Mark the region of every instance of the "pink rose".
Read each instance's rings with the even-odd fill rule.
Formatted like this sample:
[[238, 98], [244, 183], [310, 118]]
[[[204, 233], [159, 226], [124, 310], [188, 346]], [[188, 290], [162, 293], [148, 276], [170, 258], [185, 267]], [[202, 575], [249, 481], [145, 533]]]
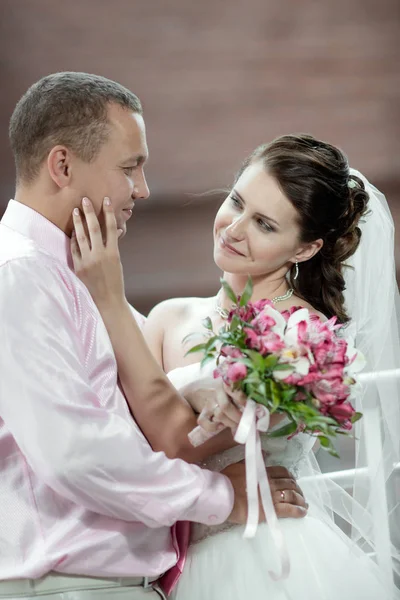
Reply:
[[243, 380], [247, 375], [247, 368], [244, 364], [239, 362], [234, 363], [229, 365], [225, 377], [226, 383], [234, 383]]
[[254, 330], [249, 328], [244, 328], [246, 335], [246, 344], [249, 348], [257, 350], [264, 356], [271, 353], [276, 353], [283, 349], [286, 346], [280, 336], [270, 331], [265, 335], [258, 333]]
[[241, 307], [236, 307], [231, 310], [228, 316], [228, 322], [231, 322], [234, 315], [238, 316], [242, 321], [249, 322], [256, 316], [256, 312], [252, 304], [250, 302], [248, 305]]
[[333, 351], [332, 362], [337, 363], [343, 364], [343, 366], [346, 362], [346, 356], [347, 344], [345, 340], [337, 339]]
[[309, 340], [308, 323], [305, 321], [300, 321], [297, 326], [298, 341], [301, 345], [302, 344], [308, 345]]
[[222, 356], [226, 356], [234, 358], [239, 358], [243, 356], [242, 352], [237, 348], [233, 346], [224, 346], [221, 350], [221, 354]]
[[330, 407], [329, 412], [332, 417], [336, 419], [340, 423], [348, 422], [355, 413], [355, 409], [353, 407], [350, 403], [343, 403], [341, 404], [336, 404]]
[[260, 332], [264, 333], [271, 329], [272, 327], [276, 325], [276, 322], [271, 316], [264, 312], [260, 312], [257, 316], [251, 323], [254, 326], [258, 328]]
[[262, 349], [267, 353], [277, 353], [281, 351], [285, 346], [283, 341], [279, 335], [272, 332], [262, 337]]
[[244, 327], [244, 331], [246, 335], [246, 344], [249, 348], [254, 349], [259, 349], [260, 341], [260, 336], [252, 329], [248, 327]]
[[222, 376], [222, 374], [219, 368], [215, 368], [217, 369], [214, 369], [213, 374], [213, 378], [216, 379], [217, 379]]
[[259, 300], [253, 303], [253, 307], [255, 308], [257, 312], [261, 312], [266, 306], [269, 306], [274, 307], [273, 303], [268, 299], [261, 299], [263, 300]]

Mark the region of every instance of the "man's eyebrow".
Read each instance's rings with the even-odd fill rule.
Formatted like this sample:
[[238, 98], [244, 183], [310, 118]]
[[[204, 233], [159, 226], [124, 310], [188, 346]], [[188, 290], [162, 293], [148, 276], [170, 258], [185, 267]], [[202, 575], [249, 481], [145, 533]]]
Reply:
[[123, 159], [122, 164], [138, 163], [139, 165], [143, 164], [148, 160], [148, 156], [140, 154], [135, 154], [137, 155], [132, 155], [124, 160]]

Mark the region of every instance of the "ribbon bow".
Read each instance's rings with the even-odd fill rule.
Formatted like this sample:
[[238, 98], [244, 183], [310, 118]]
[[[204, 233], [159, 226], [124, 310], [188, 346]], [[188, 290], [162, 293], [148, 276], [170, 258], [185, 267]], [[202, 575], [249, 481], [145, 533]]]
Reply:
[[276, 581], [287, 578], [290, 571], [290, 561], [283, 533], [279, 525], [273, 502], [263, 456], [259, 431], [264, 432], [268, 431], [270, 419], [270, 414], [267, 408], [248, 399], [240, 422], [234, 438], [237, 443], [245, 444], [246, 476], [248, 511], [248, 516], [243, 538], [251, 538], [255, 536], [259, 519], [259, 511], [258, 488], [260, 488], [261, 501], [269, 528], [277, 549], [281, 564], [281, 573], [269, 572], [272, 579]]

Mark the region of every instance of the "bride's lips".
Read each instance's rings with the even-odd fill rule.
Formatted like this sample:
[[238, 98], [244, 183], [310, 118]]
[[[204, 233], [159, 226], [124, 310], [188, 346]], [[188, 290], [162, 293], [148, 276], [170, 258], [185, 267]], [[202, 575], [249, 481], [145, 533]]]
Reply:
[[233, 254], [237, 256], [241, 256], [244, 257], [245, 255], [237, 250], [226, 242], [222, 236], [220, 239], [220, 244], [221, 248], [230, 254]]

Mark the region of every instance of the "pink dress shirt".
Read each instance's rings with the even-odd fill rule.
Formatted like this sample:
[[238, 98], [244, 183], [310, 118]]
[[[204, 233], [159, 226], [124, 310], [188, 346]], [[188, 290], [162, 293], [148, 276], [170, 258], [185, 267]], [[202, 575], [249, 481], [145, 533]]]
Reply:
[[118, 387], [116, 361], [106, 329], [87, 289], [73, 273], [68, 238], [61, 230], [32, 209], [11, 200], [0, 224], [0, 429], [0, 580], [15, 578], [39, 578], [50, 571], [101, 577], [156, 576], [176, 564], [179, 557], [171, 527], [176, 521], [194, 521], [206, 524], [218, 524], [226, 520], [233, 506], [233, 492], [229, 479], [178, 460], [169, 460], [162, 452], [154, 453], [130, 415], [123, 395]]

